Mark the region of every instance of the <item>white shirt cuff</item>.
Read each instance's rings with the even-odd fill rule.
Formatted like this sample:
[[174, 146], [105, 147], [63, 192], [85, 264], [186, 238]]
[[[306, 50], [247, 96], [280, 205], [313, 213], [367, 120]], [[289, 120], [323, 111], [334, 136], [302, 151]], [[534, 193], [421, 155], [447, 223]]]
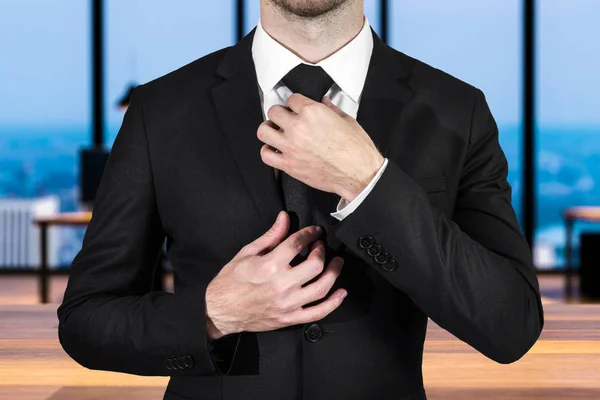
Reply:
[[388, 158], [385, 158], [384, 162], [375, 176], [372, 180], [367, 186], [352, 202], [348, 203], [345, 199], [341, 198], [337, 205], [336, 212], [331, 213], [332, 216], [341, 221], [350, 214], [358, 207], [371, 191], [383, 173], [386, 167], [388, 162]]

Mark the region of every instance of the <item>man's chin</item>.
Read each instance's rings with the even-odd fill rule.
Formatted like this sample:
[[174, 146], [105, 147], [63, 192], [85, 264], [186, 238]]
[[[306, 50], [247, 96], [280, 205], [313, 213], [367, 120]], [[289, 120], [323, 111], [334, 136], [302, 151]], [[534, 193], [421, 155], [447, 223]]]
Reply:
[[349, 0], [271, 0], [272, 3], [287, 13], [303, 18], [315, 18], [323, 15], [329, 13], [348, 1]]

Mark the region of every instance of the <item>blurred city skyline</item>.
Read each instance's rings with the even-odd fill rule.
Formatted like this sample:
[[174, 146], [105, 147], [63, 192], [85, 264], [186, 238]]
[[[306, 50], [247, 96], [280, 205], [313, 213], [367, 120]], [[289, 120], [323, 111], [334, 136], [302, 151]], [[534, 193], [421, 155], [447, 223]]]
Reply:
[[[34, 1], [4, 0], [0, 17], [0, 37], [12, 39], [0, 41], [0, 52], [10, 57], [8, 62], [0, 63], [1, 101], [0, 124], [84, 124], [90, 121], [90, 20], [89, 1], [57, 0]], [[391, 45], [399, 50], [452, 74], [490, 93], [492, 111], [497, 119], [505, 123], [519, 123], [513, 87], [521, 84], [521, 0], [460, 0], [449, 3], [438, 0], [398, 0], [391, 3], [390, 29]], [[176, 6], [163, 0], [106, 0], [107, 92], [122, 92], [127, 81], [147, 82], [205, 55], [235, 42], [234, 1], [180, 0]], [[597, 18], [600, 13], [600, 2], [593, 0], [538, 0], [537, 36], [538, 92], [538, 118], [541, 124], [591, 126], [600, 125], [595, 94], [600, 88], [600, 79], [594, 79], [600, 65], [600, 52], [594, 51], [593, 33], [598, 33]], [[367, 0], [365, 8], [373, 26], [378, 29], [377, 1]], [[249, 29], [257, 23], [258, 1], [250, 0], [247, 21]], [[468, 42], [469, 59], [453, 56], [454, 46], [463, 47]], [[116, 114], [108, 121], [109, 125], [119, 119]], [[38, 96], [32, 96], [29, 88], [34, 88]], [[108, 96], [111, 106], [116, 99]]]
[[[50, 194], [59, 194], [64, 211], [77, 208], [78, 149], [91, 145], [91, 22], [89, 1], [61, 0], [3, 0], [0, 9], [0, 54], [7, 55], [0, 64], [0, 196], [28, 197]], [[536, 62], [538, 215], [537, 243], [548, 247], [554, 255], [544, 261], [549, 265], [560, 263], [559, 244], [565, 241], [559, 213], [569, 205], [600, 204], [600, 108], [596, 94], [600, 89], [600, 52], [593, 51], [600, 29], [595, 20], [600, 13], [600, 2], [593, 0], [538, 0], [537, 5], [537, 34]], [[443, 0], [399, 0], [390, 2], [389, 45], [482, 89], [500, 129], [500, 140], [509, 162], [514, 208], [520, 213], [522, 92], [522, 0], [457, 0], [450, 3]], [[144, 83], [180, 67], [204, 55], [235, 43], [235, 1], [180, 0], [176, 6], [165, 0], [107, 0], [105, 34], [106, 145], [110, 147], [122, 120], [122, 112], [114, 105], [131, 82]], [[379, 30], [379, 1], [366, 0], [365, 12], [375, 30]], [[258, 22], [258, 0], [247, 1], [247, 32]], [[71, 248], [62, 259], [67, 262], [78, 246], [77, 239], [71, 239]]]

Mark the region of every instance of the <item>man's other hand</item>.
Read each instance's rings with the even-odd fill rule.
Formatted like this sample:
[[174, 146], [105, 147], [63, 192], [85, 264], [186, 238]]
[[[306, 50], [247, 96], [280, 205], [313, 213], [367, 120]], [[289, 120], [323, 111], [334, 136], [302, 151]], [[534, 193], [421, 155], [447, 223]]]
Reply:
[[[304, 308], [305, 304], [324, 298], [330, 290], [341, 272], [343, 261], [341, 257], [334, 257], [324, 271], [325, 255], [325, 247], [323, 241], [317, 238], [322, 234], [317, 226], [306, 227], [291, 235], [284, 241], [290, 226], [289, 216], [285, 211], [281, 211], [274, 225], [263, 235], [243, 247], [209, 284], [206, 291], [207, 336], [211, 339], [217, 339], [225, 335], [244, 331], [255, 332], [276, 330], [283, 327], [320, 320], [335, 310], [341, 303], [346, 294], [346, 290], [339, 288], [324, 301], [316, 305]], [[311, 243], [311, 250], [306, 260], [294, 267], [289, 266], [295, 256]], [[323, 272], [317, 280], [308, 285], [302, 286], [317, 276]]]

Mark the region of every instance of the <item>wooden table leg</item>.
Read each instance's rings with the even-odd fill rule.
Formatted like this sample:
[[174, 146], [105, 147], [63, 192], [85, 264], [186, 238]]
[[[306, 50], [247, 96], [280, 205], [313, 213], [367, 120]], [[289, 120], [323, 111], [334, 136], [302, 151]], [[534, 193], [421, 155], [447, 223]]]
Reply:
[[572, 297], [572, 240], [573, 228], [574, 220], [569, 217], [565, 218], [566, 236], [565, 259], [565, 295], [568, 300]]
[[47, 245], [48, 239], [47, 235], [48, 225], [45, 223], [39, 223], [40, 231], [40, 249], [41, 259], [39, 277], [39, 287], [40, 299], [41, 303], [48, 303], [48, 254]]

